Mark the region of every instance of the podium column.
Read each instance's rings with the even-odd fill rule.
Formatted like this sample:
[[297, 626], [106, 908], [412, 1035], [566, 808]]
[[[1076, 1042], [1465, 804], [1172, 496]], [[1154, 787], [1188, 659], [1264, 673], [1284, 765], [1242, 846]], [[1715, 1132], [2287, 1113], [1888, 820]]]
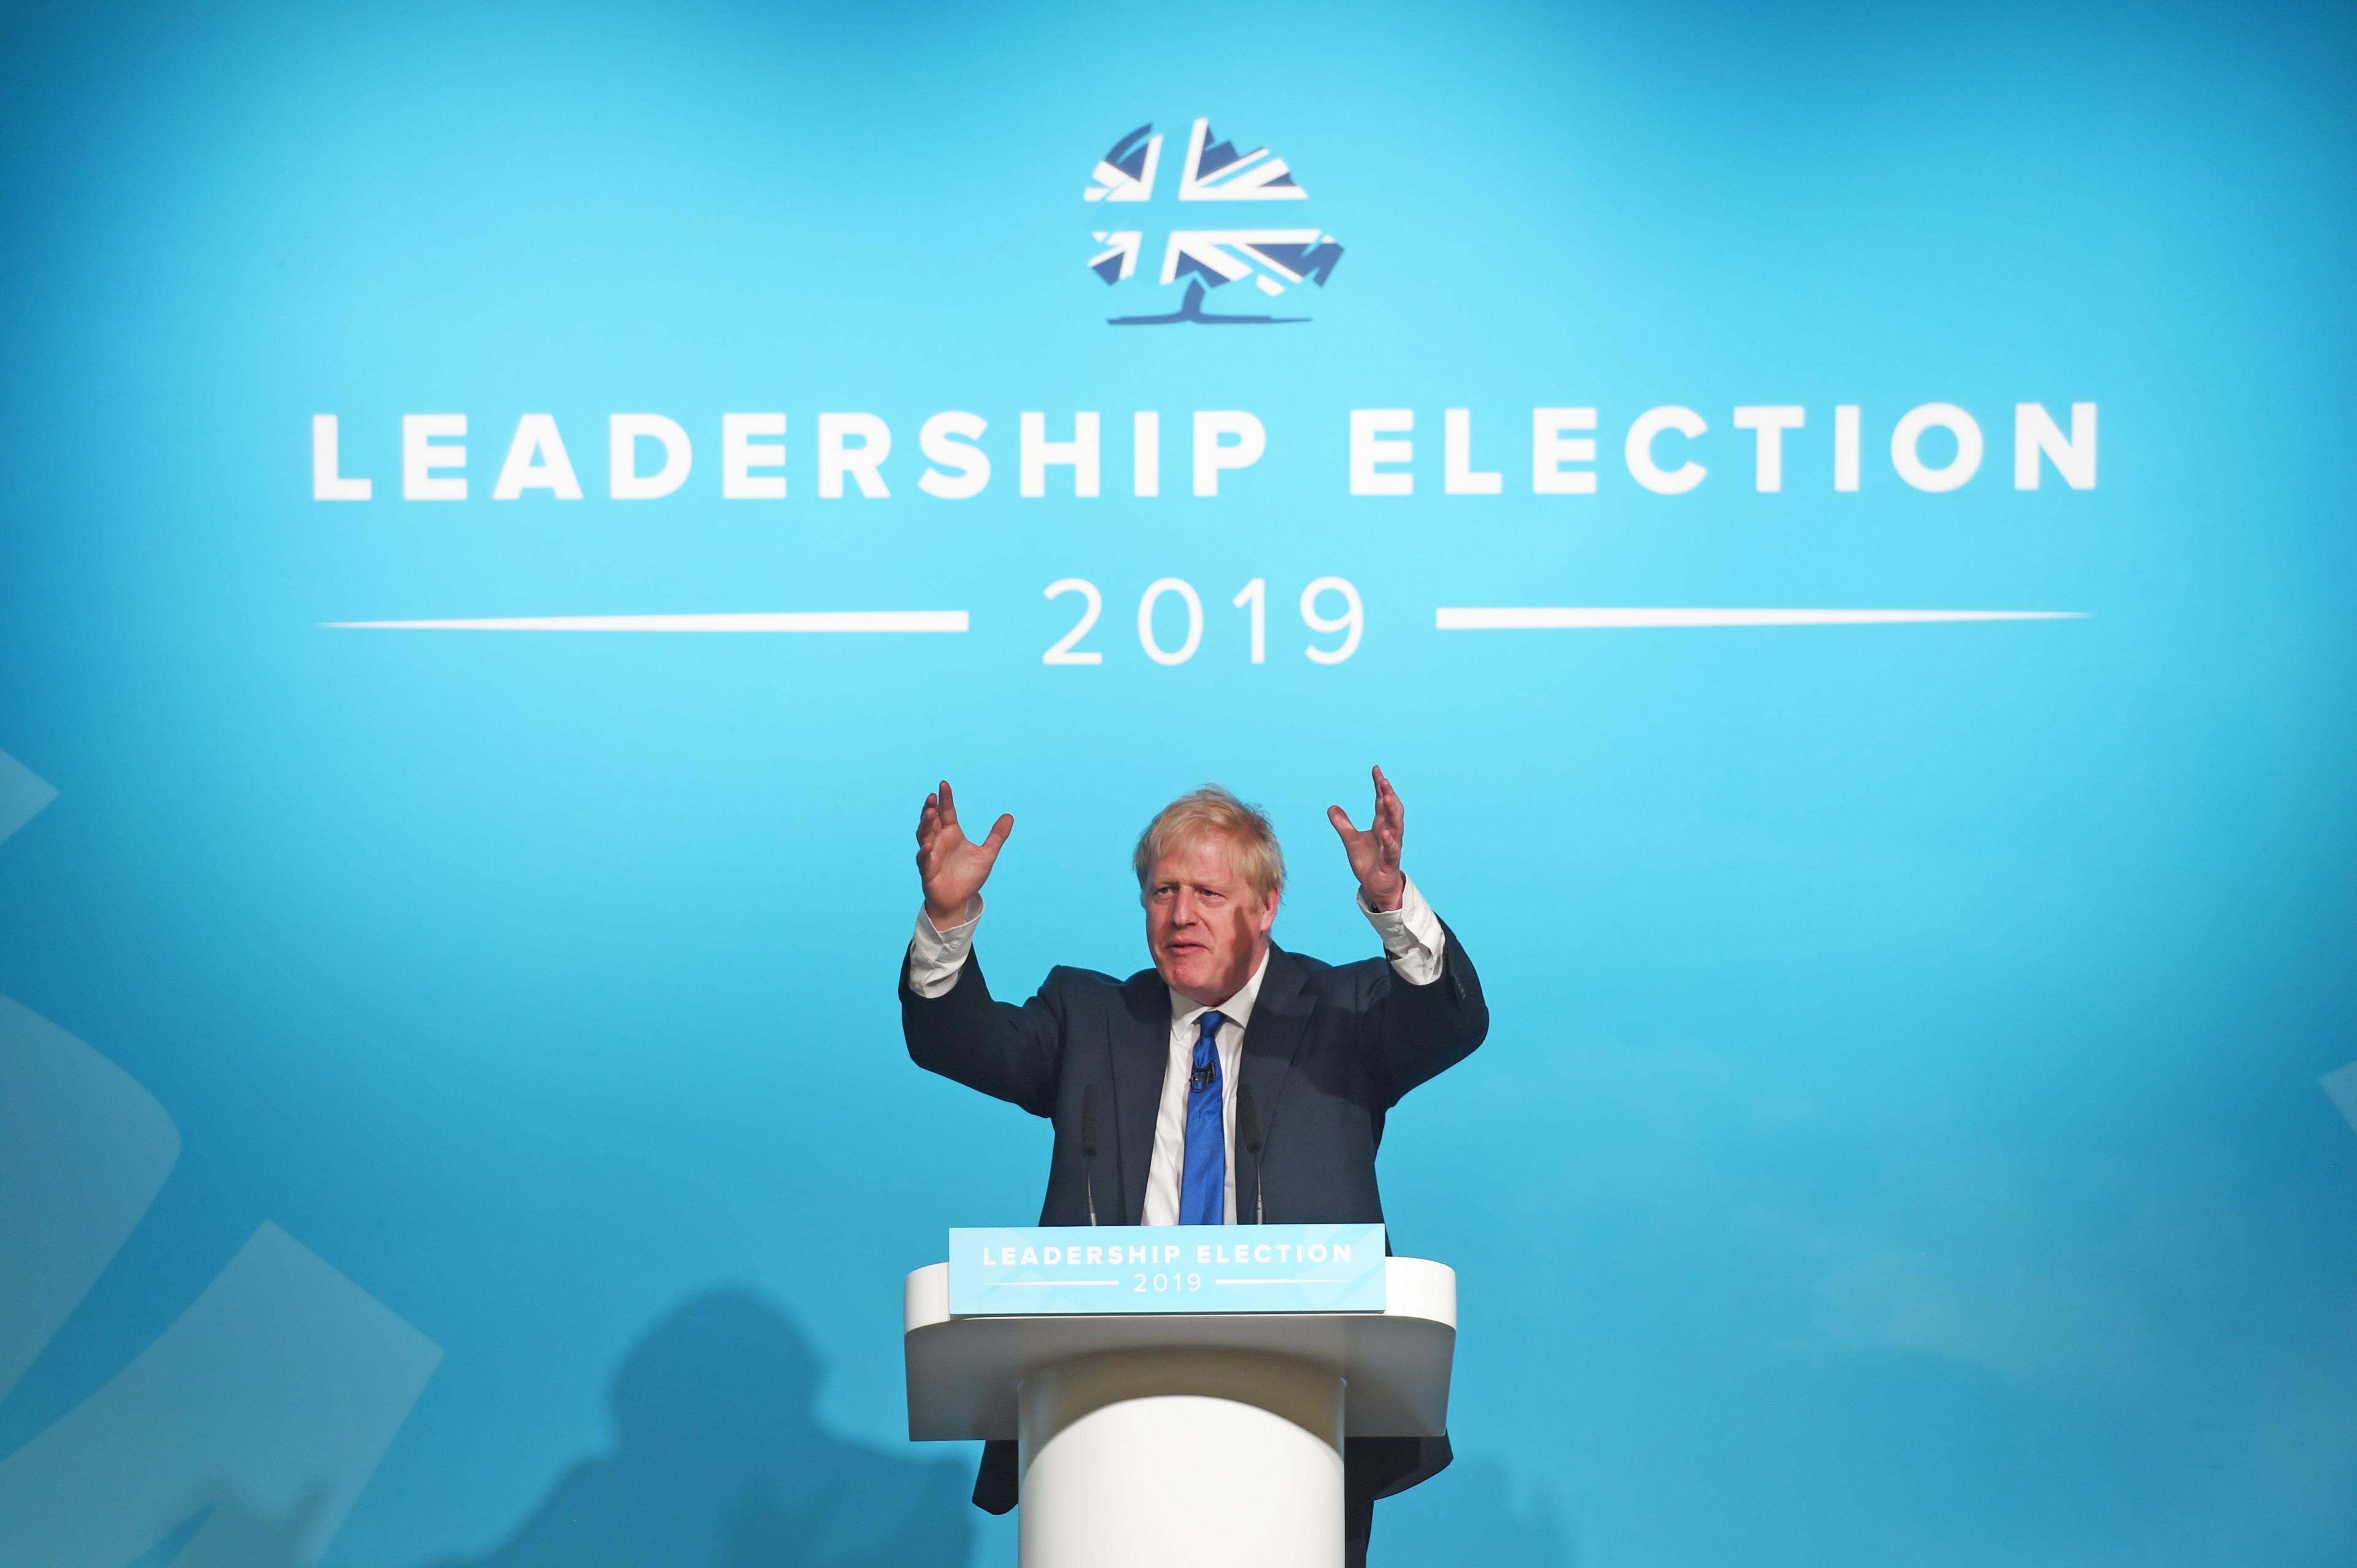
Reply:
[[1344, 1380], [1335, 1370], [1308, 1361], [1243, 1350], [1157, 1349], [1085, 1357], [1044, 1367], [1023, 1380], [1017, 1392], [1020, 1456], [1019, 1562], [1022, 1568], [1338, 1568], [1342, 1560]]

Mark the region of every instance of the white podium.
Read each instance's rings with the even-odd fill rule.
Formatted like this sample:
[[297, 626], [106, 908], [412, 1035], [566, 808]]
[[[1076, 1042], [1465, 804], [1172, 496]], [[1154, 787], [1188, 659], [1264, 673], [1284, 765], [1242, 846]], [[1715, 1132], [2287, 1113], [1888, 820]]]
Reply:
[[916, 1441], [1012, 1438], [1019, 1440], [1019, 1563], [1028, 1568], [1338, 1568], [1342, 1557], [1342, 1439], [1347, 1436], [1425, 1436], [1444, 1433], [1456, 1330], [1454, 1271], [1430, 1261], [1385, 1260], [1385, 1311], [1374, 1313], [1058, 1315], [952, 1317], [946, 1262], [908, 1275], [903, 1305], [910, 1438]]

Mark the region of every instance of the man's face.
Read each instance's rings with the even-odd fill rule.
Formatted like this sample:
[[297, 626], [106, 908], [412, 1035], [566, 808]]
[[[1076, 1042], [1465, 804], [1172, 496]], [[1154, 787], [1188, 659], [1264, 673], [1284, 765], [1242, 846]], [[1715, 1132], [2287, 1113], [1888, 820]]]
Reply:
[[1147, 936], [1156, 968], [1172, 990], [1200, 1004], [1212, 1005], [1231, 998], [1247, 982], [1265, 950], [1280, 897], [1275, 889], [1258, 898], [1237, 864], [1232, 840], [1225, 833], [1203, 832], [1173, 846], [1154, 864], [1145, 889]]

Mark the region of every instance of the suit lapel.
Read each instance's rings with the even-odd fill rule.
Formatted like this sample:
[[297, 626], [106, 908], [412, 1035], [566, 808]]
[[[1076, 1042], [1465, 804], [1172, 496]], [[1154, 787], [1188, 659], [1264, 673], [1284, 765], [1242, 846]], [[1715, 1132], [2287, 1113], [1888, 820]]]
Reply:
[[1155, 971], [1147, 970], [1134, 976], [1120, 988], [1121, 1005], [1108, 1023], [1121, 1210], [1107, 1219], [1116, 1224], [1141, 1225], [1163, 1085], [1169, 1057], [1170, 1006], [1168, 988]]
[[[1297, 961], [1281, 949], [1274, 949], [1243, 1041], [1240, 1088], [1250, 1090], [1264, 1150], [1272, 1134], [1281, 1093], [1315, 1005], [1315, 998], [1306, 988], [1306, 974]], [[1259, 1192], [1265, 1208], [1268, 1195], [1259, 1187], [1259, 1163], [1243, 1144], [1239, 1125], [1237, 1141], [1237, 1204], [1239, 1223], [1253, 1223], [1254, 1194]]]
[[[1168, 988], [1151, 969], [1130, 978], [1120, 989], [1121, 1006], [1108, 1025], [1121, 1211], [1113, 1223], [1141, 1224], [1165, 1078], [1169, 1064], [1170, 1001]], [[1292, 955], [1274, 947], [1243, 1043], [1239, 1088], [1250, 1088], [1264, 1147], [1271, 1135], [1282, 1090], [1314, 1009], [1315, 998], [1306, 988], [1306, 973]], [[1239, 1138], [1236, 1144], [1239, 1220], [1247, 1223], [1258, 1176], [1257, 1162]]]

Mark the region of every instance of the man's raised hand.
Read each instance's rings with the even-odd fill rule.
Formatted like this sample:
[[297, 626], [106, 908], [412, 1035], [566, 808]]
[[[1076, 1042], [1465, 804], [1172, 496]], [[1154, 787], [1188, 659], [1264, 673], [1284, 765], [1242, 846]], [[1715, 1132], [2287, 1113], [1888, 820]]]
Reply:
[[1011, 814], [1001, 814], [980, 844], [968, 840], [960, 825], [951, 785], [942, 779], [936, 791], [927, 796], [917, 829], [918, 860], [927, 915], [938, 930], [964, 922], [966, 908], [986, 880], [1015, 822]]
[[1404, 805], [1379, 766], [1372, 770], [1375, 791], [1374, 817], [1370, 829], [1359, 832], [1340, 805], [1329, 807], [1329, 819], [1341, 839], [1367, 907], [1377, 911], [1396, 910], [1404, 902], [1406, 879], [1400, 867], [1405, 827]]

